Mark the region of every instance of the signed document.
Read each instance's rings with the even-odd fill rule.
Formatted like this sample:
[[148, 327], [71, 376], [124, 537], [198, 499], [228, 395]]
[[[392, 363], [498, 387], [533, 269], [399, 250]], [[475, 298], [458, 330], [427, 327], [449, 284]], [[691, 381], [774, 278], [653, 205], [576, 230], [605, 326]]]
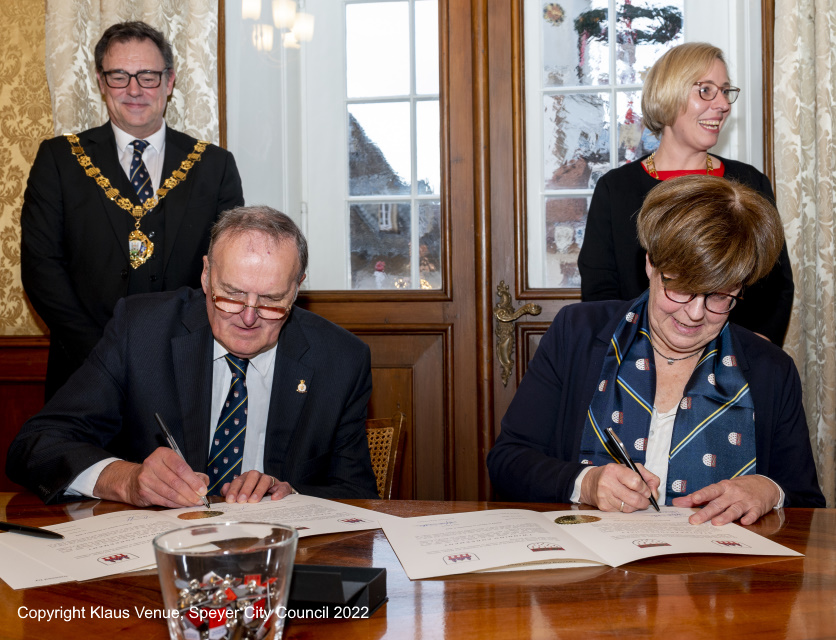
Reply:
[[497, 510], [386, 520], [381, 525], [409, 578], [416, 579], [483, 571], [540, 568], [584, 567], [605, 565], [618, 566], [641, 559], [671, 554], [712, 553], [748, 555], [795, 556], [803, 555], [734, 524], [715, 526], [710, 524], [692, 525], [687, 520], [694, 510], [663, 506], [661, 512], [645, 511], [630, 513], [591, 511], [561, 511], [542, 513], [518, 509]]
[[160, 511], [144, 510], [121, 511], [43, 527], [64, 535], [64, 540], [54, 540], [13, 533], [0, 534], [0, 549], [4, 557], [15, 557], [0, 568], [0, 578], [16, 589], [73, 580], [86, 580], [156, 566], [152, 543], [155, 536], [170, 530], [194, 525], [246, 520], [295, 526], [300, 537], [330, 533], [381, 528], [379, 522], [392, 516], [315, 497], [293, 494], [275, 502], [267, 499], [255, 504], [239, 504], [213, 503], [209, 511], [204, 506]]

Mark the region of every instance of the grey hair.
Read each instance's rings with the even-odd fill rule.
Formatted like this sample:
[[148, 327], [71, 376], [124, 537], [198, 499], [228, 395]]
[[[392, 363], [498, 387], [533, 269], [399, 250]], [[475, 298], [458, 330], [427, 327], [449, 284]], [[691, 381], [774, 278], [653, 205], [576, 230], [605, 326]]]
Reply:
[[207, 254], [211, 264], [213, 248], [222, 236], [234, 237], [250, 232], [259, 232], [277, 243], [291, 241], [296, 245], [300, 267], [296, 282], [301, 283], [306, 271], [308, 263], [308, 248], [306, 239], [299, 228], [289, 216], [277, 210], [265, 205], [235, 207], [222, 213], [211, 229], [210, 242]]

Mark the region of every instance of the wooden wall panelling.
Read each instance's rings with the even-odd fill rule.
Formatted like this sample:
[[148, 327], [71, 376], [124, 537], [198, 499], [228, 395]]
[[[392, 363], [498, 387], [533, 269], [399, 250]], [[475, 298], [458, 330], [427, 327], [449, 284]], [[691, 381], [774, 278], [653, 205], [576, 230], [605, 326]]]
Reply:
[[410, 499], [450, 499], [454, 493], [455, 459], [452, 455], [454, 436], [451, 430], [451, 394], [447, 392], [452, 386], [450, 372], [452, 327], [448, 325], [386, 325], [347, 326], [371, 348], [374, 388], [369, 413], [370, 417], [389, 417], [396, 409], [406, 414], [405, 439], [401, 467], [401, 481], [397, 498]]
[[0, 341], [0, 491], [18, 491], [23, 489], [5, 476], [5, 470], [8, 448], [24, 422], [42, 408], [44, 403], [44, 385], [49, 338], [45, 337], [2, 337]]
[[518, 387], [527, 369], [530, 361], [539, 345], [541, 339], [550, 326], [551, 322], [528, 322], [515, 324], [515, 338], [517, 349], [515, 356], [516, 383]]

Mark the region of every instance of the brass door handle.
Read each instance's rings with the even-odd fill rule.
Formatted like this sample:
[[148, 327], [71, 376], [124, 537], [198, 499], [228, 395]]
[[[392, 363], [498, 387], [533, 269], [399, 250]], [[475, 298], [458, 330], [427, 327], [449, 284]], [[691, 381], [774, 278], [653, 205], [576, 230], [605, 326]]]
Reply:
[[514, 362], [512, 355], [515, 347], [514, 332], [514, 322], [524, 315], [539, 315], [543, 309], [538, 305], [533, 303], [524, 304], [515, 311], [513, 307], [508, 285], [503, 280], [497, 287], [497, 294], [499, 301], [494, 308], [494, 316], [497, 320], [496, 327], [496, 352], [501, 368], [502, 384], [506, 386], [513, 370]]

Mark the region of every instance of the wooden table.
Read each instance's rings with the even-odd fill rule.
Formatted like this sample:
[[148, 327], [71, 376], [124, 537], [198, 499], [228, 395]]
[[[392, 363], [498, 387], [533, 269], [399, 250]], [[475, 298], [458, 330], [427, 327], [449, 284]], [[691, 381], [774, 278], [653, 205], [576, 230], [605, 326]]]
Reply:
[[[778, 559], [708, 555], [673, 556], [637, 562], [621, 568], [556, 569], [409, 581], [381, 530], [301, 538], [297, 563], [386, 567], [389, 602], [367, 620], [291, 620], [286, 627], [285, 638], [487, 638], [558, 638], [623, 637], [672, 639], [686, 637], [721, 638], [836, 638], [836, 509], [789, 509], [768, 515], [750, 529], [807, 555], [803, 558]], [[108, 579], [15, 591], [0, 581], [0, 638], [152, 638], [168, 638], [164, 620], [137, 618], [133, 606], [162, 611], [162, 600], [156, 573], [147, 571]], [[544, 511], [559, 509], [562, 505], [468, 502], [348, 501], [356, 505], [401, 516], [409, 516], [514, 507]], [[38, 526], [69, 520], [72, 506], [45, 506], [31, 494], [0, 494], [0, 519]], [[84, 609], [88, 616], [83, 620], [40, 622], [19, 618], [18, 608], [47, 609], [74, 607]], [[92, 607], [104, 610], [131, 609], [127, 619], [90, 619]], [[113, 503], [85, 503], [95, 515], [128, 507]]]

